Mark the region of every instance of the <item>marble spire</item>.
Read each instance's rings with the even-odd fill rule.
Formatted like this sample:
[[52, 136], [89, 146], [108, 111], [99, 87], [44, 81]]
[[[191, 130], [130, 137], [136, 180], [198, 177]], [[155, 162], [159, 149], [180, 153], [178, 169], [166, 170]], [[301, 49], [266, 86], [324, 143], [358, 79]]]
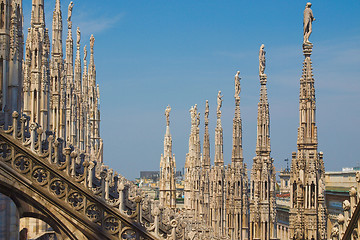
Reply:
[[242, 122], [240, 112], [240, 95], [241, 89], [240, 82], [241, 78], [239, 77], [240, 71], [237, 71], [235, 78], [235, 115], [233, 121], [233, 141], [232, 158], [232, 162], [238, 162], [242, 163], [243, 161], [242, 137]]
[[300, 81], [299, 112], [299, 123], [297, 145], [297, 152], [292, 152], [292, 161], [290, 173], [290, 206], [289, 229], [291, 238], [313, 238], [317, 240], [322, 240], [327, 238], [326, 233], [326, 208], [324, 200], [324, 176], [325, 172], [322, 152], [318, 152], [318, 143], [316, 121], [315, 115], [316, 109], [315, 86], [315, 81], [313, 77], [311, 56], [313, 44], [309, 42], [309, 37], [312, 30], [311, 23], [314, 19], [311, 9], [311, 3], [307, 3], [304, 13], [304, 39], [303, 48], [304, 58], [302, 74]]
[[168, 105], [165, 111], [166, 121], [166, 131], [164, 139], [164, 152], [161, 156], [160, 165], [160, 177], [159, 186], [160, 194], [159, 198], [160, 200], [160, 204], [164, 207], [168, 207], [174, 209], [176, 208], [176, 191], [175, 176], [176, 170], [175, 155], [172, 154], [172, 138], [170, 132], [170, 115], [171, 109]]
[[205, 128], [204, 133], [203, 152], [203, 156], [202, 160], [203, 166], [204, 169], [209, 168], [210, 168], [211, 163], [210, 156], [210, 148], [209, 129], [208, 127], [209, 123], [209, 104], [207, 99], [206, 102], [206, 106], [204, 116], [204, 120]]
[[75, 5], [71, 1], [68, 7], [68, 16], [67, 20], [68, 24], [68, 32], [66, 42], [66, 57], [65, 61], [66, 71], [66, 111], [65, 115], [66, 121], [66, 142], [73, 144], [75, 136], [75, 130], [74, 126], [75, 120], [72, 109], [73, 105], [73, 90], [74, 86], [73, 55], [73, 45], [72, 28], [72, 24], [71, 19], [73, 6]]
[[251, 172], [250, 209], [250, 233], [251, 239], [276, 239], [276, 211], [275, 194], [276, 176], [275, 169], [273, 165], [273, 160], [270, 156], [270, 128], [269, 105], [267, 95], [267, 90], [266, 86], [267, 80], [267, 75], [264, 73], [265, 69], [265, 55], [264, 44], [262, 44], [259, 53], [259, 67], [260, 89], [260, 97], [258, 105], [257, 130], [256, 155], [253, 160], [253, 164]]
[[60, 0], [56, 0], [56, 3], [55, 8], [53, 14], [52, 34], [52, 57], [54, 58], [58, 58], [62, 60], [63, 55], [62, 40], [62, 30], [63, 32], [62, 18], [61, 5]]
[[45, 26], [45, 21], [44, 4], [44, 0], [32, 0], [32, 4], [31, 21], [31, 27], [40, 27], [44, 28]]
[[216, 166], [221, 166], [224, 164], [223, 153], [223, 130], [221, 122], [221, 116], [222, 98], [221, 91], [219, 91], [217, 97], [217, 121], [215, 131], [215, 155], [214, 162]]

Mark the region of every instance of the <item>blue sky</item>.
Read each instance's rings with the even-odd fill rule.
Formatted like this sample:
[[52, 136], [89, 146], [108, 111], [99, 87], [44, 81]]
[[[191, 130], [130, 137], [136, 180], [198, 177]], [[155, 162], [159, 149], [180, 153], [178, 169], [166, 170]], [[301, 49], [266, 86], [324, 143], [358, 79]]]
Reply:
[[[202, 119], [206, 100], [210, 102], [210, 134], [212, 163], [214, 152], [214, 132], [216, 117], [216, 97], [219, 89], [224, 95], [222, 123], [224, 131], [224, 158], [227, 165], [231, 160], [232, 136], [232, 121], [234, 113], [234, 76], [237, 70], [241, 71], [241, 111], [243, 123], [243, 144], [245, 161], [250, 169], [255, 155], [257, 104], [259, 98], [258, 55], [260, 45], [264, 42], [267, 53], [268, 96], [270, 105], [272, 154], [277, 171], [286, 166], [283, 160], [291, 157], [291, 153], [297, 149], [296, 144], [298, 123], [299, 81], [302, 71], [302, 31], [303, 11], [307, 1], [276, 1], [202, 0], [162, 1], [158, 0], [114, 1], [74, 0], [73, 19], [73, 29], [79, 26], [82, 32], [82, 45], [87, 44], [91, 33], [95, 36], [95, 58], [97, 70], [97, 80], [100, 85], [101, 99], [101, 135], [104, 140], [104, 162], [129, 179], [138, 178], [140, 170], [158, 170], [165, 131], [164, 110], [168, 104], [173, 108], [170, 117], [174, 151], [178, 170], [183, 168], [188, 147], [188, 139], [190, 131], [190, 107], [197, 103]], [[312, 57], [316, 90], [319, 151], [323, 151], [326, 172], [360, 165], [360, 159], [357, 151], [360, 145], [360, 103], [360, 1], [353, 0], [342, 2], [332, 0], [324, 1], [312, 1], [315, 20], [313, 24], [313, 33], [310, 39], [314, 45]], [[51, 29], [52, 13], [56, 0], [45, 0], [47, 27]], [[29, 0], [24, 3], [24, 26], [29, 27], [31, 4]], [[66, 21], [68, 1], [62, 0], [63, 18]], [[200, 126], [203, 134], [203, 120]]]

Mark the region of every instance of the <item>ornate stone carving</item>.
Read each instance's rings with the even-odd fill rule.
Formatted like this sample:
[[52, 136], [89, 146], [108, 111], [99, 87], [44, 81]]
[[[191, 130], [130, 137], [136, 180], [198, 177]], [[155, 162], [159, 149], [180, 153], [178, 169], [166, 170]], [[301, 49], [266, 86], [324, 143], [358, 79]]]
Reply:
[[134, 230], [130, 229], [126, 229], [122, 232], [121, 237], [121, 239], [126, 240], [136, 240], [136, 232]]
[[16, 169], [22, 173], [27, 173], [30, 169], [30, 164], [31, 164], [28, 158], [24, 156], [19, 156], [14, 160], [13, 164]]
[[84, 199], [83, 195], [77, 192], [75, 192], [71, 193], [68, 197], [68, 201], [72, 207], [76, 208], [80, 208], [82, 207], [84, 203]]
[[94, 204], [91, 205], [86, 208], [86, 214], [89, 219], [94, 222], [100, 219], [100, 216], [101, 212], [98, 206]]
[[35, 171], [34, 169], [32, 175], [33, 177], [37, 182], [38, 183], [42, 185], [45, 185], [47, 183], [49, 174], [47, 171], [40, 167], [36, 168], [35, 167]]
[[10, 157], [12, 152], [8, 145], [6, 144], [1, 144], [0, 147], [0, 155], [4, 160], [8, 160]]
[[61, 180], [57, 179], [56, 179], [51, 182], [49, 188], [50, 186], [50, 191], [54, 194], [59, 197], [61, 197], [65, 195], [66, 186]]
[[112, 216], [108, 217], [104, 220], [104, 226], [106, 230], [112, 233], [114, 233], [118, 232], [120, 227], [119, 220]]

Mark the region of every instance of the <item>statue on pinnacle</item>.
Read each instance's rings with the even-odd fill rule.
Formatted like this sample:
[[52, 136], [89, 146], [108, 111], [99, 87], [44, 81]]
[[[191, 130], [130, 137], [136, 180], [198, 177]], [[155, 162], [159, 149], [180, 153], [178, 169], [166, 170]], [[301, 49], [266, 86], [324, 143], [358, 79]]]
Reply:
[[77, 40], [76, 43], [77, 41], [77, 46], [80, 46], [81, 36], [80, 28], [78, 26], [77, 31]]
[[239, 99], [239, 96], [241, 91], [240, 82], [241, 78], [239, 77], [240, 73], [240, 71], [237, 71], [236, 75], [235, 76], [235, 98], [238, 99]]
[[313, 15], [313, 13], [311, 9], [312, 4], [309, 1], [306, 5], [304, 12], [304, 20], [303, 24], [304, 30], [304, 39], [303, 43], [306, 44], [306, 43], [310, 44], [309, 39], [310, 36], [312, 32], [312, 22], [316, 20], [315, 19]]
[[219, 119], [221, 115], [221, 110], [220, 110], [222, 106], [222, 100], [223, 102], [222, 98], [223, 96], [221, 95], [221, 91], [219, 91], [217, 97], [217, 114]]
[[68, 24], [68, 28], [71, 29], [72, 27], [72, 23], [71, 19], [72, 15], [72, 11], [73, 9], [74, 3], [71, 1], [68, 7], [68, 18], [67, 20]]
[[264, 44], [262, 44], [260, 48], [259, 55], [259, 76], [264, 75], [264, 73], [266, 65], [266, 61], [265, 57], [266, 51], [264, 49]]
[[165, 114], [166, 118], [167, 126], [171, 125], [170, 124], [169, 116], [171, 111], [171, 106], [170, 108], [169, 104], [165, 110]]
[[87, 47], [85, 44], [84, 49], [84, 62], [86, 60], [87, 56]]
[[206, 100], [206, 104], [204, 116], [205, 116], [205, 123], [208, 123], [209, 119], [208, 121], [209, 113], [209, 105], [208, 100]]

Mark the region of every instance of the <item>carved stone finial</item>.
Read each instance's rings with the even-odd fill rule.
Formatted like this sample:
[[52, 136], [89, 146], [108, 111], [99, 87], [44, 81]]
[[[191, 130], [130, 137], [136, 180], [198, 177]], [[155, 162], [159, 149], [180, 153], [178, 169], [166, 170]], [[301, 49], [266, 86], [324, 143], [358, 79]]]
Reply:
[[165, 113], [167, 125], [168, 127], [170, 125], [170, 121], [169, 118], [171, 110], [171, 106], [170, 108], [169, 104], [165, 110]]
[[303, 28], [304, 30], [304, 38], [303, 43], [310, 43], [309, 40], [309, 38], [312, 32], [312, 22], [316, 20], [315, 19], [313, 15], [313, 13], [311, 9], [312, 4], [309, 1], [306, 5], [304, 12]]
[[31, 131], [35, 131], [37, 129], [38, 125], [34, 122], [32, 122], [29, 127]]
[[68, 28], [71, 29], [72, 27], [71, 16], [72, 18], [72, 10], [74, 5], [75, 4], [71, 1], [68, 7], [68, 20], [67, 18], [68, 24]]
[[14, 118], [18, 118], [19, 117], [19, 113], [16, 111], [15, 110], [12, 114], [13, 119]]
[[266, 57], [265, 59], [266, 51], [264, 49], [264, 44], [262, 44], [259, 51], [259, 74], [260, 76], [264, 74], [265, 69], [266, 65]]

